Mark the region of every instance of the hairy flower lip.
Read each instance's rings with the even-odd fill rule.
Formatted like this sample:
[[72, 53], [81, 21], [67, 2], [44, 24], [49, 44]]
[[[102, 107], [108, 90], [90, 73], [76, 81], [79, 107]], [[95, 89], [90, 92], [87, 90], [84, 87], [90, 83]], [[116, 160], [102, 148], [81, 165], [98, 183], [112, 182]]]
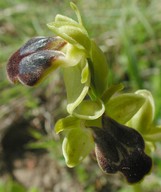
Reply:
[[[45, 52], [47, 56], [46, 61], [48, 58], [48, 62], [43, 63], [48, 65], [45, 67], [44, 65], [44, 68], [47, 68], [47, 66], [50, 66], [49, 63], [56, 59], [55, 55], [59, 56], [57, 53], [68, 43], [59, 37], [49, 37], [39, 36], [37, 37], [32, 38], [26, 42], [23, 46], [14, 53], [12, 55], [8, 61], [6, 69], [8, 78], [12, 83], [16, 83], [19, 81], [30, 86], [31, 86], [36, 83], [33, 81], [37, 81], [38, 77], [39, 76], [30, 78], [36, 80], [28, 80], [31, 82], [25, 83], [20, 79], [22, 79], [22, 73], [21, 75], [22, 68], [20, 65], [25, 61], [27, 61], [28, 66], [29, 64], [29, 58], [33, 58], [32, 55], [36, 54], [38, 55], [42, 53], [45, 54]], [[23, 77], [23, 78], [28, 79], [26, 78], [30, 75], [24, 75], [27, 77]], [[42, 69], [42, 67], [39, 71], [39, 74]], [[51, 52], [53, 52], [53, 56], [52, 57]], [[40, 55], [38, 59], [37, 57], [37, 60], [40, 59]], [[60, 54], [59, 55], [64, 55], [62, 54], [64, 53]], [[55, 50], [55, 54], [54, 52]], [[28, 62], [27, 60], [28, 58]]]
[[64, 57], [64, 54], [59, 51], [49, 50], [42, 50], [44, 51], [39, 51], [35, 53], [29, 55], [25, 57], [20, 61], [19, 66], [19, 70], [18, 79], [21, 83], [29, 86], [33, 86], [35, 85], [45, 77], [52, 69], [56, 69], [59, 65], [55, 62], [60, 59], [58, 58]]
[[129, 183], [134, 183], [138, 182], [143, 179], [144, 176], [150, 172], [152, 166], [152, 162], [151, 158], [144, 153], [144, 147], [145, 149], [144, 141], [141, 135], [137, 131], [133, 129], [118, 123], [112, 119], [107, 116], [103, 116], [102, 121], [102, 128], [92, 127], [95, 144], [95, 151], [98, 163], [100, 167], [104, 172], [109, 173], [114, 173], [119, 172], [123, 173]]
[[36, 36], [38, 37], [34, 37], [29, 40], [19, 49], [20, 51], [20, 55], [23, 55], [30, 54], [37, 51], [44, 50], [61, 50], [62, 46], [63, 48], [66, 43], [67, 45], [67, 42], [61, 38], [57, 36], [55, 37], [50, 37], [40, 36]]

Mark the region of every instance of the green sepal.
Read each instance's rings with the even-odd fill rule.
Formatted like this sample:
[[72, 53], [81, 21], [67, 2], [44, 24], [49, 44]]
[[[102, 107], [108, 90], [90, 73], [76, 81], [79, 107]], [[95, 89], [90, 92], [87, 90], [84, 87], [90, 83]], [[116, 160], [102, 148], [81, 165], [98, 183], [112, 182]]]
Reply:
[[68, 17], [63, 15], [57, 14], [55, 18], [55, 22], [58, 23], [60, 22], [61, 24], [63, 22], [67, 24], [78, 26], [79, 24], [74, 20]]
[[[87, 79], [84, 84], [81, 82], [82, 76], [82, 69], [83, 71], [84, 67], [87, 67], [87, 62], [85, 63], [80, 63], [77, 65], [72, 67], [64, 68], [63, 69], [64, 80], [66, 88], [67, 96], [67, 102], [68, 102], [67, 106], [67, 110], [69, 114], [72, 114], [74, 109], [82, 102], [84, 98], [87, 94], [89, 89], [90, 81], [90, 74], [88, 73]], [[84, 76], [83, 81], [85, 78]]]
[[56, 23], [58, 27], [59, 25], [59, 27], [63, 25], [69, 25], [74, 26], [80, 28], [83, 32], [84, 33], [88, 36], [88, 32], [87, 31], [84, 27], [83, 25], [68, 17], [63, 15], [58, 14], [59, 15], [56, 15], [55, 19], [55, 23]]
[[80, 49], [84, 49], [89, 50], [91, 45], [90, 40], [85, 30], [81, 29], [83, 28], [79, 26], [79, 24], [75, 26], [75, 25], [65, 22], [61, 21], [59, 22], [52, 22], [48, 24], [47, 23], [48, 28], [52, 30], [55, 34], [61, 37], [69, 43], [76, 46]]
[[108, 80], [107, 82], [108, 74], [108, 65], [106, 61], [106, 58], [104, 54], [100, 48], [98, 47], [94, 41], [91, 41], [91, 51], [90, 55], [91, 61], [89, 60], [90, 65], [90, 69], [93, 79], [92, 77], [92, 82], [91, 82], [96, 93], [100, 98], [107, 88], [107, 86]]
[[81, 119], [92, 120], [97, 119], [102, 116], [105, 110], [105, 107], [102, 101], [100, 100], [95, 101], [89, 100], [85, 100], [83, 101], [82, 101], [78, 107], [73, 111], [73, 115]]
[[65, 130], [68, 130], [80, 127], [82, 124], [82, 120], [79, 119], [75, 117], [71, 116], [68, 116], [64, 118], [58, 120], [55, 125], [54, 130], [57, 134]]
[[69, 130], [66, 136], [63, 141], [62, 148], [63, 154], [65, 158], [66, 163], [68, 167], [73, 167], [80, 163], [91, 151], [94, 147], [94, 141], [90, 129], [84, 128], [76, 128], [78, 129], [73, 129]]
[[120, 123], [124, 124], [127, 122], [134, 116], [144, 103], [145, 102], [145, 98], [140, 95], [135, 94], [131, 93], [125, 93], [127, 94], [122, 94], [111, 98], [107, 104], [105, 106], [106, 110], [105, 111], [106, 115], [110, 116], [112, 118]]
[[155, 108], [154, 100], [152, 94], [147, 90], [139, 90], [134, 94], [141, 95], [143, 98], [144, 96], [145, 101], [143, 105], [140, 109], [133, 117], [130, 121], [131, 124], [133, 128], [137, 129], [139, 131], [143, 134], [145, 134], [149, 132], [149, 129], [151, 129], [151, 126], [154, 118]]

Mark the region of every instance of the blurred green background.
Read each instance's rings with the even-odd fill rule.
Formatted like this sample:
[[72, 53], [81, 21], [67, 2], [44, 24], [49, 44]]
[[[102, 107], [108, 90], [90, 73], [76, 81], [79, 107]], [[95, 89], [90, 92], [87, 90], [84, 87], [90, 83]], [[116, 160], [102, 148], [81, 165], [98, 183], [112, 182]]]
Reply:
[[[54, 134], [51, 128], [58, 118], [62, 117], [66, 114], [65, 107], [66, 104], [64, 87], [60, 71], [54, 73], [38, 87], [30, 88], [19, 85], [11, 85], [7, 79], [5, 69], [7, 61], [11, 54], [17, 50], [21, 45], [34, 36], [53, 36], [52, 32], [47, 28], [46, 23], [53, 21], [56, 14], [63, 14], [75, 18], [75, 16], [71, 9], [67, 0], [1, 0], [0, 3], [0, 136], [0, 174], [1, 178], [0, 183], [0, 191], [15, 191], [19, 192], [23, 191], [40, 192], [62, 192], [66, 191], [75, 192], [121, 192], [132, 191], [133, 187], [128, 185], [119, 174], [115, 176], [111, 175], [107, 176], [102, 173], [93, 159], [89, 156], [79, 167], [72, 169], [68, 169], [64, 163], [61, 151], [61, 138]], [[74, 0], [81, 12], [84, 23], [90, 35], [100, 46], [105, 53], [110, 67], [109, 78], [109, 84], [121, 82], [125, 84], [125, 91], [135, 91], [138, 89], [147, 89], [151, 91], [155, 100], [156, 107], [155, 124], [161, 124], [161, 0], [156, 0]], [[154, 164], [152, 174], [144, 179], [142, 191], [151, 192], [159, 192], [161, 187], [161, 160], [160, 145], [158, 144], [156, 152], [154, 155]], [[25, 147], [27, 142], [38, 140], [31, 150]], [[51, 153], [45, 152], [47, 147]], [[135, 191], [138, 190], [136, 185]], [[16, 182], [12, 181], [13, 178]]]

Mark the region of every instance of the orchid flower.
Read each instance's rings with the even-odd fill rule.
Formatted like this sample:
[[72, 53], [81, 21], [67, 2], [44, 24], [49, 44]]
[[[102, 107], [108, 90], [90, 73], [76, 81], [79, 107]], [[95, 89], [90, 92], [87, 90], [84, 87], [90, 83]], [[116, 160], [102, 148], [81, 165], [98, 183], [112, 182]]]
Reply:
[[[151, 128], [153, 124], [154, 112], [154, 103], [151, 95], [144, 91], [139, 91], [135, 93], [117, 93], [123, 89], [123, 84], [108, 86], [108, 65], [105, 56], [102, 51], [90, 37], [83, 23], [79, 10], [75, 4], [71, 2], [71, 8], [75, 11], [78, 22], [66, 16], [57, 14], [55, 20], [47, 25], [57, 36], [55, 37], [40, 37], [32, 38], [27, 42], [11, 56], [7, 64], [7, 74], [11, 82], [15, 83], [19, 82], [25, 85], [32, 86], [36, 85], [59, 67], [62, 69], [67, 96], [67, 117], [58, 120], [54, 128], [56, 133], [64, 132], [65, 136], [62, 146], [63, 153], [67, 166], [73, 167], [79, 164], [90, 152], [94, 150], [99, 165], [102, 170], [107, 173], [112, 173], [121, 172], [126, 178], [129, 183], [135, 183], [141, 180], [144, 176], [150, 172], [152, 164], [152, 160], [145, 152], [146, 143], [143, 140], [153, 139], [157, 137], [154, 131], [161, 133], [158, 127], [151, 132]], [[151, 138], [151, 133], [155, 136]], [[145, 123], [145, 118], [148, 119]]]

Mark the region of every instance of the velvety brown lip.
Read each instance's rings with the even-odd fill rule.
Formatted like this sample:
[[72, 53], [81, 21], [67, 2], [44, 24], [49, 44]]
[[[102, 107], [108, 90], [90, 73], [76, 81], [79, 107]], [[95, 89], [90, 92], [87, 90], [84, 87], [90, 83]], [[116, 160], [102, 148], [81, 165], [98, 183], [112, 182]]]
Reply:
[[98, 163], [103, 171], [107, 173], [115, 173], [119, 171], [119, 172], [123, 173], [129, 183], [135, 183], [141, 180], [147, 174], [148, 174], [151, 169], [152, 165], [152, 161], [150, 157], [149, 156], [145, 154], [144, 149], [145, 148], [144, 141], [141, 135], [135, 130], [119, 123], [112, 119], [107, 116], [103, 116], [102, 121], [102, 128], [92, 127], [94, 137], [96, 145], [95, 150]]
[[[6, 68], [8, 77], [11, 82], [14, 83], [18, 82], [19, 80], [23, 83], [29, 85], [33, 85], [37, 82], [40, 77], [40, 74], [42, 74], [42, 70], [45, 69], [50, 66], [51, 62], [58, 56], [56, 51], [60, 50], [68, 43], [59, 37], [34, 37], [28, 41], [10, 57]], [[30, 69], [36, 69], [36, 65], [37, 67], [37, 72], [32, 70], [29, 71], [31, 72], [27, 72], [27, 68]], [[44, 58], [40, 59], [40, 55], [41, 53], [43, 58], [46, 54], [46, 58]], [[42, 66], [42, 62], [44, 62], [43, 68]], [[38, 71], [38, 66], [40, 67]], [[36, 62], [34, 64], [33, 60], [34, 61]], [[25, 66], [24, 62], [25, 63], [27, 64]], [[35, 72], [35, 76], [33, 76], [34, 74]], [[37, 58], [35, 56], [36, 54]]]

